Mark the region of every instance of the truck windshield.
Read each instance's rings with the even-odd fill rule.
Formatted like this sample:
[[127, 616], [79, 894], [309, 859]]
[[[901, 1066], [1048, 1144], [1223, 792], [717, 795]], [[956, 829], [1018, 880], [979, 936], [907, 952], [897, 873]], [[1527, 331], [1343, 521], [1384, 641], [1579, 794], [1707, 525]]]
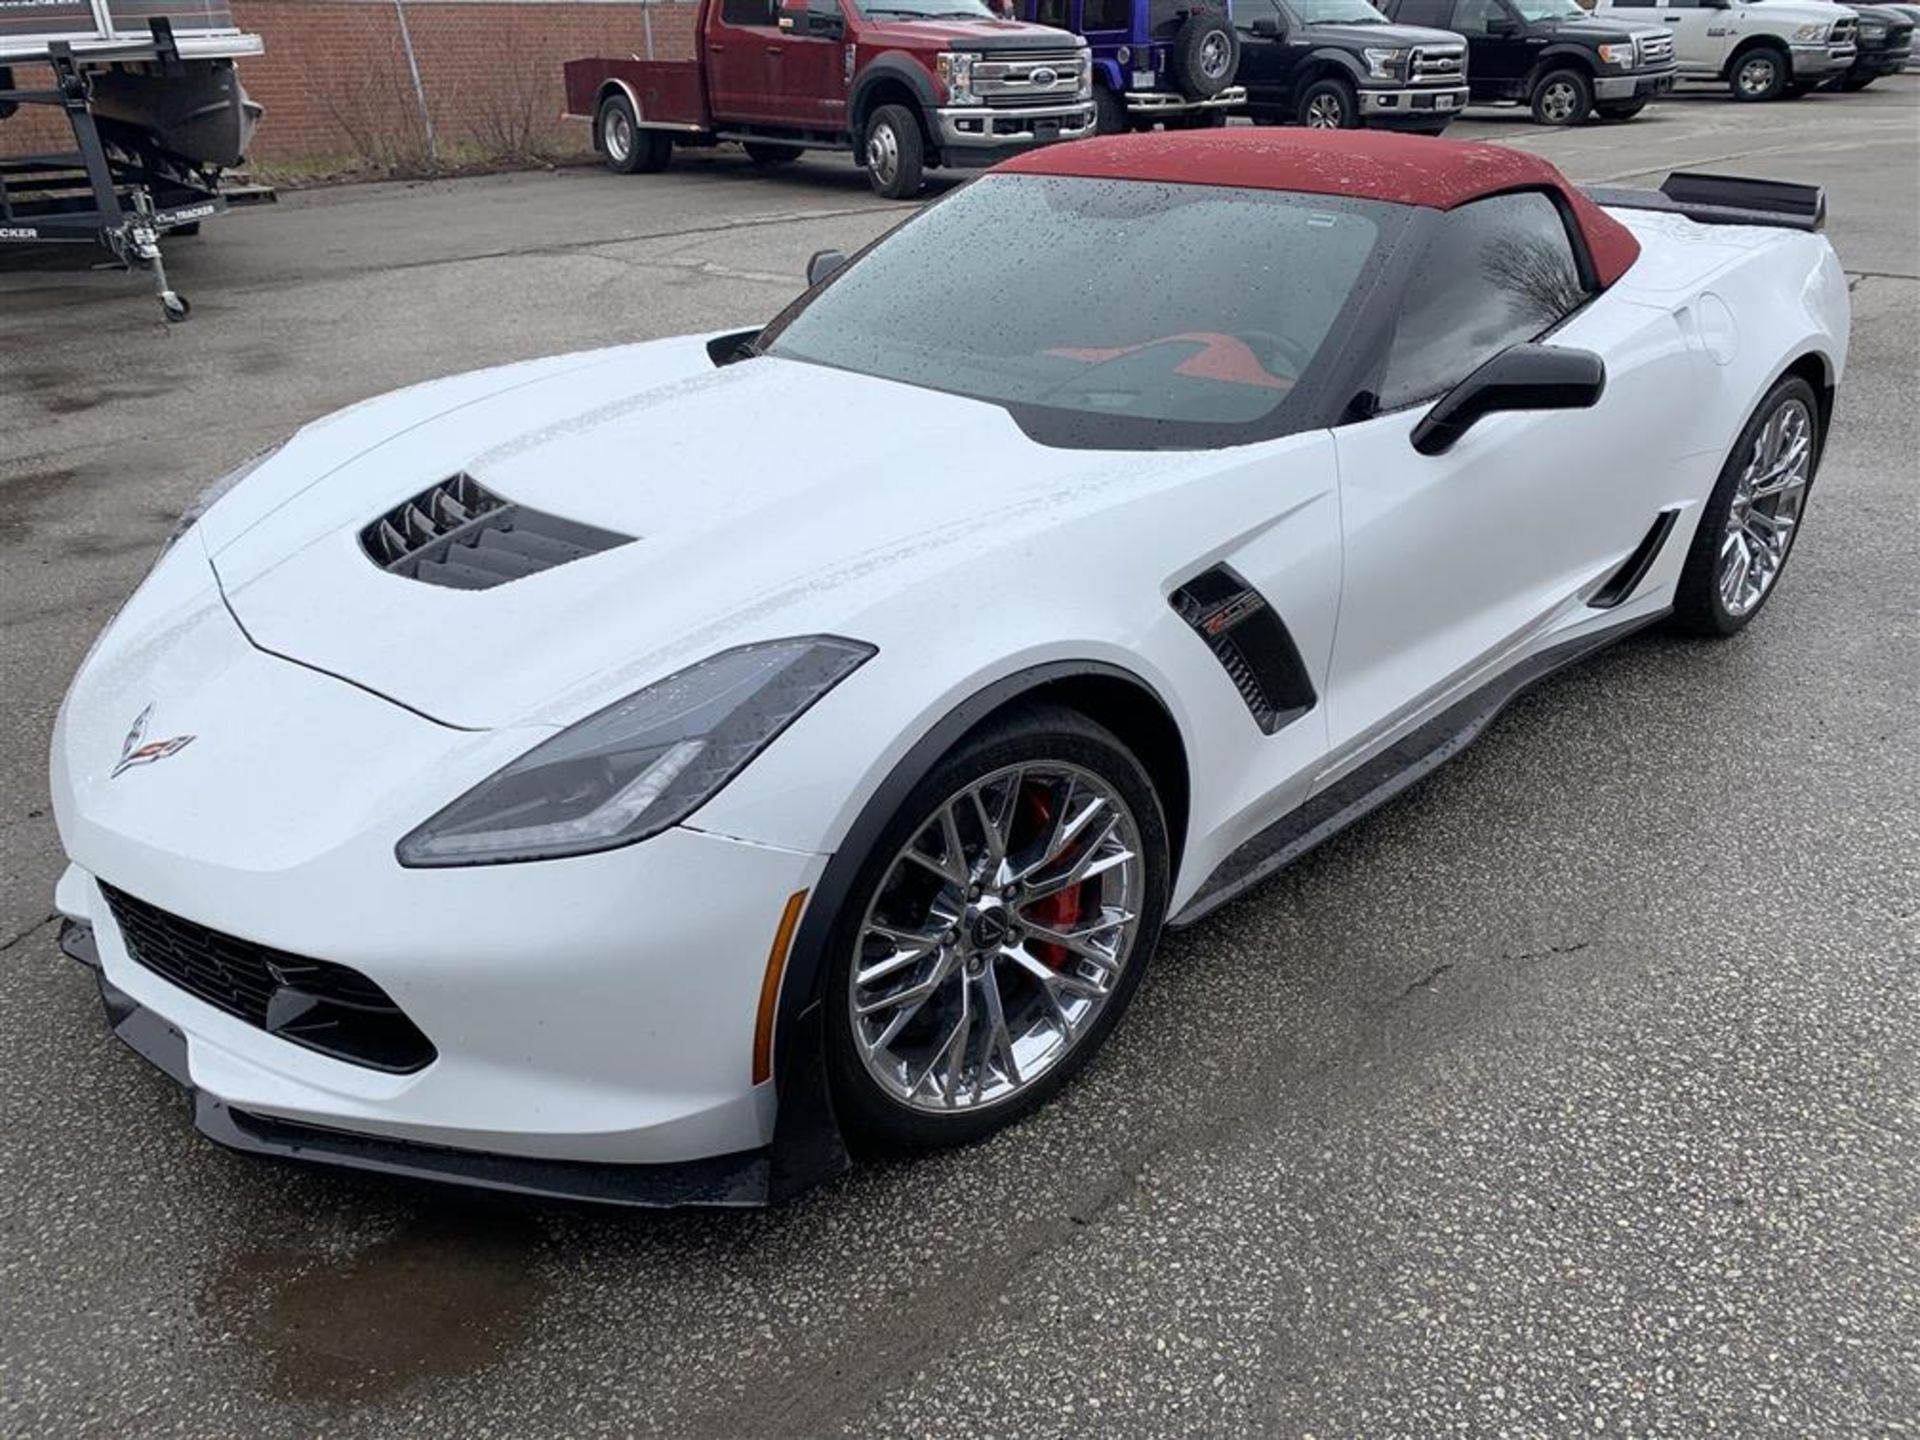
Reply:
[[1390, 23], [1384, 15], [1365, 0], [1288, 0], [1289, 7], [1302, 24], [1350, 24], [1365, 25]]
[[880, 0], [876, 3], [865, 3], [861, 0], [855, 0], [856, 7], [863, 16], [882, 18], [935, 19], [996, 19], [995, 12], [980, 0]]
[[1387, 236], [1397, 236], [1408, 212], [1391, 204], [1259, 190], [1054, 176], [987, 176], [924, 211], [773, 323], [762, 338], [763, 352], [1001, 404], [1038, 440], [1081, 448], [1206, 448], [1284, 434], [1304, 423], [1302, 399]]
[[1588, 12], [1572, 0], [1514, 0], [1515, 7], [1524, 19], [1530, 22], [1564, 19], [1579, 19], [1588, 18]]

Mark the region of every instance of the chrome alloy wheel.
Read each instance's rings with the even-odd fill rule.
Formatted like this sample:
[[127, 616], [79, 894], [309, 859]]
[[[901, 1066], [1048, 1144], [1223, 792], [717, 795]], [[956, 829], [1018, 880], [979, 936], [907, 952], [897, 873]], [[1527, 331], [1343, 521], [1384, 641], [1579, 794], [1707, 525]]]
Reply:
[[891, 1098], [915, 1110], [943, 1112], [1002, 1103], [1032, 1085], [1080, 1044], [1114, 993], [1135, 946], [1145, 882], [1138, 822], [1116, 788], [1090, 770], [1065, 762], [1037, 761], [998, 769], [946, 799], [893, 857], [863, 918], [850, 975], [848, 1000], [856, 1049], [867, 1072]]
[[1775, 410], [1757, 434], [1731, 501], [1721, 547], [1717, 589], [1729, 616], [1740, 617], [1754, 609], [1775, 582], [1785, 561], [1805, 498], [1812, 468], [1813, 423], [1805, 403], [1790, 397]]
[[607, 154], [612, 161], [619, 164], [625, 164], [634, 153], [635, 141], [635, 126], [624, 110], [614, 107], [608, 110], [603, 127], [603, 143]]
[[1200, 70], [1209, 80], [1220, 80], [1226, 76], [1230, 59], [1230, 44], [1225, 34], [1216, 30], [1208, 34], [1201, 44], [1198, 60]]
[[900, 155], [898, 138], [889, 124], [879, 123], [869, 131], [866, 149], [867, 167], [882, 187], [889, 186], [894, 182], [899, 167]]
[[1757, 54], [1748, 58], [1740, 67], [1735, 81], [1743, 93], [1752, 96], [1764, 95], [1775, 84], [1777, 64], [1772, 58], [1763, 54]]
[[1552, 123], [1560, 124], [1569, 122], [1576, 111], [1577, 95], [1573, 82], [1561, 80], [1548, 85], [1542, 94], [1540, 105], [1542, 115]]
[[1305, 121], [1307, 128], [1340, 129], [1344, 127], [1345, 111], [1339, 96], [1329, 93], [1313, 97], [1307, 107]]

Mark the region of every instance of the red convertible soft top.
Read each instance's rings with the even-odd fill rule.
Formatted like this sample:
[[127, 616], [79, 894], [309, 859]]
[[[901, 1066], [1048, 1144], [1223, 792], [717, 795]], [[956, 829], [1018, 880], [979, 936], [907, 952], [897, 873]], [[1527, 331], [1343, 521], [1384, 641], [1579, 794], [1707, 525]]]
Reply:
[[1446, 210], [1499, 192], [1550, 189], [1562, 197], [1584, 234], [1601, 285], [1613, 284], [1638, 256], [1639, 246], [1633, 235], [1540, 157], [1504, 146], [1366, 130], [1330, 131], [1247, 128], [1207, 132], [1161, 132], [1096, 138], [1032, 150], [996, 167], [998, 172], [1227, 186], [1343, 196]]

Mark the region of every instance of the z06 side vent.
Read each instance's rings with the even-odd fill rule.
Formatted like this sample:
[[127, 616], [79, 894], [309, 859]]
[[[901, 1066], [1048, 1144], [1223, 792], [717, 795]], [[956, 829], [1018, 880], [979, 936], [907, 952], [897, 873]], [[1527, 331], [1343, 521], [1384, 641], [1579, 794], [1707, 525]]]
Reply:
[[1262, 732], [1272, 734], [1313, 708], [1317, 699], [1303, 661], [1284, 622], [1257, 590], [1229, 567], [1221, 564], [1193, 578], [1170, 595], [1170, 604], [1211, 649], [1238, 690]]
[[1679, 509], [1668, 509], [1660, 512], [1647, 533], [1625, 560], [1602, 584], [1586, 602], [1590, 607], [1604, 609], [1616, 607], [1634, 594], [1648, 574], [1672, 533], [1680, 514]]
[[635, 538], [558, 517], [506, 501], [463, 472], [426, 490], [376, 520], [361, 532], [362, 547], [372, 560], [390, 573], [449, 588], [486, 589], [627, 543]]

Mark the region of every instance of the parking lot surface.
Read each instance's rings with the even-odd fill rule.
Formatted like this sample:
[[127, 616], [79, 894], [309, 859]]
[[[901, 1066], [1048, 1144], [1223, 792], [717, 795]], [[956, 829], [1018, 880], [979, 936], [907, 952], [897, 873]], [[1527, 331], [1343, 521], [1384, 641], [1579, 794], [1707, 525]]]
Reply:
[[1452, 135], [1525, 145], [1582, 180], [1645, 184], [1684, 166], [1822, 182], [1856, 307], [1852, 366], [1796, 560], [1763, 619], [1729, 645], [1639, 638], [1531, 692], [1458, 762], [1254, 894], [1168, 943], [1106, 1056], [1046, 1112], [977, 1149], [913, 1163], [877, 1162], [777, 1213], [631, 1214], [495, 1203], [231, 1156], [193, 1134], [174, 1088], [105, 1034], [90, 979], [57, 952], [49, 898], [61, 861], [46, 794], [45, 743], [64, 684], [179, 512], [205, 482], [305, 420], [396, 385], [533, 355], [767, 318], [795, 293], [811, 250], [856, 247], [903, 217], [843, 163], [811, 160], [773, 180], [719, 154], [630, 181], [592, 170], [299, 194], [171, 247], [195, 320], [167, 330], [141, 281], [47, 261], [0, 274], [0, 1226], [0, 1434], [350, 1435], [1255, 1433], [1289, 1435], [1898, 1434], [1920, 1424], [1920, 566], [1913, 544], [1920, 431], [1920, 78], [1902, 75], [1863, 94], [1753, 108], [1686, 96], [1628, 123], [1551, 133], [1476, 111]]

